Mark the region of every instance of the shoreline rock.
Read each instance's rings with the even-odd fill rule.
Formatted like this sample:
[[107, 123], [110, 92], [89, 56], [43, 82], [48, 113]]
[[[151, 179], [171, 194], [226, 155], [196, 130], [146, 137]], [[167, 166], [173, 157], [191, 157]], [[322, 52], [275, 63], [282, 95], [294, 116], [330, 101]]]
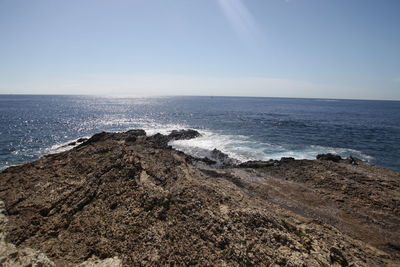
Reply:
[[241, 164], [232, 163], [227, 155], [216, 149], [214, 159], [198, 159], [168, 147], [168, 141], [195, 138], [198, 133], [192, 130], [175, 131], [168, 135], [147, 136], [143, 130], [132, 130], [124, 133], [98, 133], [67, 152], [49, 155], [30, 163], [9, 168], [0, 173], [0, 199], [4, 201], [8, 223], [1, 233], [8, 233], [4, 241], [19, 250], [30, 249], [41, 253], [57, 266], [75, 266], [83, 263], [104, 265], [79, 265], [84, 266], [133, 265], [255, 265], [314, 266], [318, 265], [395, 266], [400, 264], [400, 174], [353, 159], [358, 165], [349, 164], [349, 160], [295, 160], [287, 157], [280, 160], [246, 162]]
[[328, 153], [326, 154], [318, 154], [316, 158], [316, 159], [321, 160], [326, 160], [336, 162], [338, 162], [342, 160], [341, 156], [339, 155]]

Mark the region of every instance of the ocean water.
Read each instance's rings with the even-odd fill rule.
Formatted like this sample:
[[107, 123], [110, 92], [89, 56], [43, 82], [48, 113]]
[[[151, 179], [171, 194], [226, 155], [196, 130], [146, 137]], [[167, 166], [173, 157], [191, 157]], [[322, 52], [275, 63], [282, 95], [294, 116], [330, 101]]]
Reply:
[[167, 133], [174, 129], [194, 128], [203, 134], [200, 138], [189, 140], [174, 141], [170, 143], [175, 148], [197, 156], [206, 156], [212, 149], [216, 148], [241, 161], [277, 159], [284, 157], [293, 157], [299, 159], [314, 159], [318, 153], [337, 153], [344, 157], [352, 155], [370, 163], [400, 171], [400, 101], [370, 101], [348, 100], [230, 97], [174, 97], [152, 98], [130, 98], [83, 96], [0, 95], [0, 169], [34, 160], [46, 154], [59, 152], [66, 149], [59, 147], [80, 137], [88, 137], [100, 131], [123, 131], [135, 128], [145, 129], [148, 134]]

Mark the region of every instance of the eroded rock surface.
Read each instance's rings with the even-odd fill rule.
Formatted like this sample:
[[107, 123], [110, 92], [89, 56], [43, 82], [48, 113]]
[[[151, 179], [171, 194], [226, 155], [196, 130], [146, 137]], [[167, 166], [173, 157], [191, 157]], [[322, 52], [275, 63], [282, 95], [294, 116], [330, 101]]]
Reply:
[[193, 163], [199, 160], [168, 147], [168, 141], [196, 137], [195, 133], [176, 132], [170, 135], [145, 136], [144, 131], [135, 130], [122, 133], [99, 133], [69, 151], [44, 157], [38, 161], [7, 169], [0, 174], [0, 199], [4, 200], [8, 220], [6, 242], [20, 249], [30, 248], [43, 254], [57, 266], [75, 266], [89, 261], [127, 265], [169, 265], [236, 266], [242, 265], [311, 266], [396, 266], [400, 264], [399, 245], [399, 228], [400, 174], [361, 162], [356, 165], [349, 164], [345, 159], [335, 162], [327, 160], [302, 160], [284, 159], [280, 161], [252, 162], [216, 169], [197, 168]]

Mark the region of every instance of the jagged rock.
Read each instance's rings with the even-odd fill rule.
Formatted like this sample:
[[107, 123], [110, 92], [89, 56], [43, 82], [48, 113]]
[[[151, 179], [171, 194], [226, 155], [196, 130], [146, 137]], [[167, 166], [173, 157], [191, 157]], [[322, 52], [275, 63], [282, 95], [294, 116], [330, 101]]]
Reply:
[[211, 159], [207, 157], [204, 157], [202, 158], [190, 156], [188, 155], [187, 157], [190, 162], [195, 165], [199, 167], [203, 167], [205, 166], [209, 167], [212, 166], [216, 166], [217, 162], [216, 161]]
[[230, 158], [229, 157], [226, 153], [224, 153], [221, 151], [215, 148], [211, 151], [211, 156], [216, 159], [220, 161], [223, 161]]
[[187, 158], [194, 164], [199, 167], [203, 167], [215, 169], [216, 168], [226, 168], [236, 166], [239, 162], [236, 160], [231, 158], [225, 153], [219, 150], [214, 148], [212, 151], [210, 151], [208, 156], [202, 158], [190, 156], [187, 155]]
[[325, 160], [329, 161], [338, 162], [342, 159], [340, 155], [330, 154], [332, 153], [328, 153], [326, 154], [318, 154], [316, 158], [319, 160]]
[[133, 129], [126, 132], [126, 134], [130, 136], [135, 136], [137, 137], [142, 136], [146, 136], [146, 132], [142, 129]]
[[228, 167], [238, 163], [237, 161], [231, 158], [225, 153], [215, 148], [210, 152], [210, 157], [215, 163], [217, 165], [220, 167]]
[[191, 129], [186, 129], [188, 130], [173, 130], [168, 136], [169, 139], [172, 140], [183, 140], [192, 139], [201, 136], [201, 134], [200, 133], [196, 131]]
[[239, 163], [239, 167], [244, 168], [263, 168], [272, 166], [276, 166], [278, 163], [279, 165], [278, 161], [270, 160], [272, 161], [250, 161], [244, 162], [240, 164]]
[[400, 254], [397, 249], [400, 238], [400, 174], [362, 162], [355, 168], [343, 160], [335, 164], [322, 160], [288, 160], [246, 163], [223, 168], [201, 169], [192, 164], [192, 157], [168, 147], [168, 141], [178, 136], [146, 136], [141, 132], [100, 133], [69, 151], [46, 156], [37, 161], [9, 168], [0, 173], [0, 199], [4, 199], [8, 223], [4, 228], [7, 233], [5, 244], [12, 244], [16, 250], [31, 249], [49, 260], [59, 266], [74, 266], [89, 261], [101, 264], [121, 264], [125, 266], [162, 265], [240, 266], [244, 265], [323, 266], [347, 264], [357, 266], [395, 266], [400, 264]]
[[173, 140], [185, 140], [195, 138], [200, 136], [201, 134], [200, 133], [196, 131], [191, 129], [186, 129], [188, 130], [173, 130], [169, 135], [165, 135], [158, 133], [154, 135], [149, 137], [148, 140], [155, 146], [161, 148], [170, 148], [167, 143]]
[[90, 144], [104, 140], [105, 140], [110, 137], [111, 137], [112, 133], [102, 132], [94, 135], [90, 138], [84, 142], [77, 147], [86, 146]]
[[280, 162], [292, 162], [296, 160], [292, 157], [282, 157], [280, 160]]
[[168, 146], [168, 142], [171, 141], [168, 136], [163, 135], [159, 133], [158, 133], [154, 135], [149, 137], [148, 139], [151, 143], [153, 146], [161, 148], [167, 148]]

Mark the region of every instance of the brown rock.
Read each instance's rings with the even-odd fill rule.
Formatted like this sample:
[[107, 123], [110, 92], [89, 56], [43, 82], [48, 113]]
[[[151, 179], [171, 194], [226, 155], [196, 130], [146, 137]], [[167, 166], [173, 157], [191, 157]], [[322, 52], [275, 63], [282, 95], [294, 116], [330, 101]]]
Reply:
[[[6, 242], [14, 244], [17, 249], [30, 248], [43, 253], [58, 266], [74, 265], [89, 261], [134, 265], [263, 265], [308, 266], [338, 264], [365, 266], [395, 265], [400, 263], [399, 252], [386, 244], [396, 244], [399, 237], [399, 173], [361, 163], [356, 167], [342, 162], [285, 160], [269, 163], [258, 162], [254, 165], [211, 170], [202, 170], [192, 164], [193, 158], [169, 148], [167, 144], [171, 137], [161, 135], [148, 137], [139, 132], [123, 133], [99, 133], [70, 151], [44, 157], [38, 161], [7, 169], [0, 174], [0, 199], [4, 200], [8, 219]], [[345, 199], [339, 205], [336, 199]]]

